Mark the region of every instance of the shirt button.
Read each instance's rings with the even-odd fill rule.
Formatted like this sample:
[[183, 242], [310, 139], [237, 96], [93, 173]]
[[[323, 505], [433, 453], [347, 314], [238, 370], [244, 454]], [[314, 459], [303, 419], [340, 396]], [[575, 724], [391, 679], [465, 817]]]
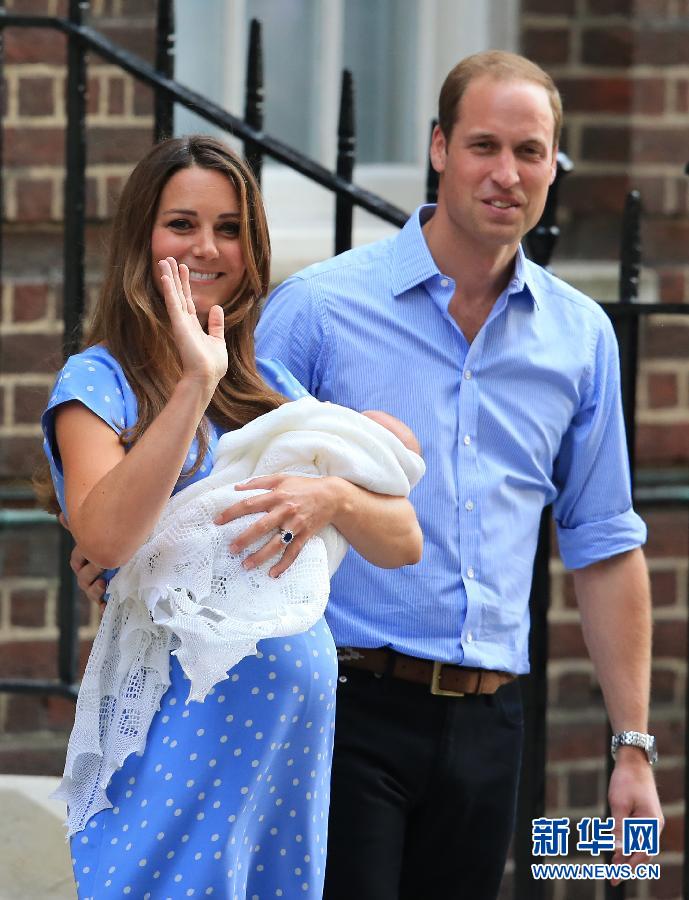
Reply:
[[475, 575], [475, 573], [474, 568], [470, 566], [467, 570], [467, 574], [468, 578], [473, 579]]
[[471, 379], [473, 374], [471, 370], [467, 369], [466, 371], [465, 369], [464, 376], [465, 380], [469, 380]]
[[463, 439], [463, 442], [465, 446], [469, 446], [471, 443], [471, 438], [469, 435], [465, 435]]
[[449, 284], [449, 280], [446, 278], [442, 278], [440, 282], [440, 285], [443, 287], [447, 287]]
[[468, 632], [466, 636], [467, 643], [468, 642], [472, 642], [473, 640], [473, 636], [472, 632]]
[[467, 500], [465, 503], [465, 509], [468, 511], [472, 511], [474, 507], [474, 504], [472, 500]]

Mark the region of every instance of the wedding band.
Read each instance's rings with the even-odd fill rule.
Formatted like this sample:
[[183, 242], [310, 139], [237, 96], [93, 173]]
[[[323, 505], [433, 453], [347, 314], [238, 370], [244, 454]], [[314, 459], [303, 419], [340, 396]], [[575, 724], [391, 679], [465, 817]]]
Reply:
[[282, 544], [287, 545], [292, 541], [294, 537], [294, 533], [292, 531], [285, 529], [281, 528], [279, 529], [281, 536], [280, 540]]

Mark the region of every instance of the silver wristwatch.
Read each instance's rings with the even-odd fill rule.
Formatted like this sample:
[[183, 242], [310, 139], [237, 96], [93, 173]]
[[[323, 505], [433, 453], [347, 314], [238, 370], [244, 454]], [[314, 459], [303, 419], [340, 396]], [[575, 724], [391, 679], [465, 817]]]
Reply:
[[615, 760], [617, 749], [622, 746], [631, 746], [638, 747], [644, 750], [651, 766], [655, 765], [658, 759], [658, 755], [656, 747], [656, 740], [654, 736], [649, 734], [632, 731], [624, 731], [612, 736], [611, 745], [611, 755]]

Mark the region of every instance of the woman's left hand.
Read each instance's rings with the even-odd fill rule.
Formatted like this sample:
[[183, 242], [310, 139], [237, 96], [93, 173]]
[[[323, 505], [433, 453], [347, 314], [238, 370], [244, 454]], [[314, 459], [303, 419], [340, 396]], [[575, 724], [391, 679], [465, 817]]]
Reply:
[[[338, 477], [315, 478], [282, 474], [256, 477], [245, 483], [236, 485], [236, 490], [265, 490], [266, 493], [250, 497], [231, 506], [215, 519], [215, 524], [221, 525], [250, 514], [266, 513], [246, 530], [230, 545], [230, 552], [238, 553], [274, 530], [279, 532], [243, 561], [243, 567], [250, 569], [280, 554], [280, 559], [269, 571], [270, 577], [278, 577], [293, 563], [307, 540], [333, 520], [338, 506]], [[294, 537], [286, 545], [282, 540], [283, 532], [290, 532]]]

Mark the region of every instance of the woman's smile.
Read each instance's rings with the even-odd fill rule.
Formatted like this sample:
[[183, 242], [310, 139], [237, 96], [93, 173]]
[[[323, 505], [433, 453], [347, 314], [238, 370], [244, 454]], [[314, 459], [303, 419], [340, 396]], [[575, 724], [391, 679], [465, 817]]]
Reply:
[[210, 307], [217, 304], [224, 307], [233, 298], [243, 281], [246, 269], [239, 237], [239, 201], [234, 187], [224, 175], [214, 170], [193, 166], [177, 172], [170, 178], [162, 192], [151, 236], [151, 271], [157, 271], [157, 261], [170, 257], [188, 267], [197, 313], [201, 321], [205, 323]]

